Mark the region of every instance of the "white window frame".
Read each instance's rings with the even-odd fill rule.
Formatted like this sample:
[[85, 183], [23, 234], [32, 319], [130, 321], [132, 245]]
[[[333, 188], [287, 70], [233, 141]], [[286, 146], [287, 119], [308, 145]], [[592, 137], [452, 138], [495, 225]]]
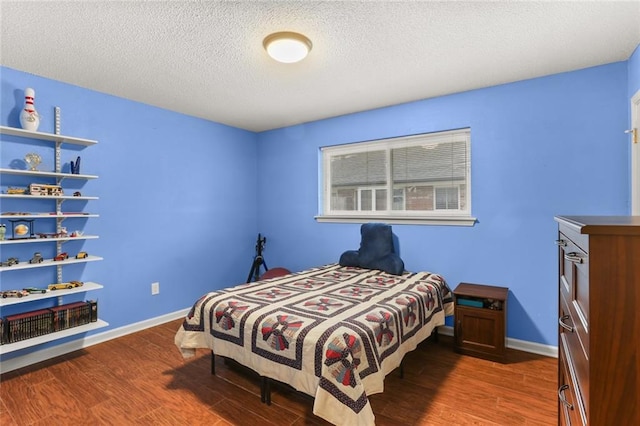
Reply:
[[[448, 189], [452, 187], [448, 185], [434, 185], [433, 188], [434, 206], [434, 210], [437, 211], [450, 211], [447, 209], [439, 209], [438, 206], [437, 196], [438, 194], [438, 189]], [[458, 185], [457, 198], [457, 204], [460, 205], [460, 189]]]
[[[372, 191], [372, 197], [371, 201], [372, 205], [372, 210], [365, 210], [374, 212], [379, 210], [376, 209], [377, 199], [376, 192], [380, 190], [386, 190], [387, 188], [383, 186], [375, 186], [371, 187], [357, 187], [357, 205], [362, 207], [362, 191]], [[361, 211], [366, 211], [364, 210], [358, 210]]]
[[[450, 225], [467, 226], [473, 226], [477, 219], [471, 215], [471, 164], [470, 155], [471, 151], [470, 128], [457, 130], [370, 141], [334, 146], [327, 146], [320, 149], [319, 165], [321, 169], [319, 175], [319, 214], [314, 218], [319, 222], [353, 223], [376, 222], [383, 222], [391, 224]], [[458, 210], [436, 209], [435, 202], [436, 187], [441, 187], [445, 185], [434, 181], [434, 209], [427, 211], [417, 211], [393, 210], [394, 189], [392, 184], [391, 165], [387, 163], [387, 202], [388, 210], [382, 211], [359, 211], [355, 210], [345, 211], [330, 211], [331, 193], [331, 156], [361, 153], [368, 151], [385, 151], [389, 153], [392, 149], [407, 145], [423, 143], [427, 144], [448, 143], [463, 140], [466, 144], [468, 159], [466, 174], [466, 180], [458, 185], [464, 185], [464, 189], [459, 186], [458, 195], [458, 206], [463, 194], [459, 191], [464, 190], [464, 195], [466, 210]], [[403, 189], [404, 202], [406, 207], [406, 194]], [[358, 189], [358, 199], [359, 204], [360, 189]], [[390, 162], [389, 154], [386, 161]]]

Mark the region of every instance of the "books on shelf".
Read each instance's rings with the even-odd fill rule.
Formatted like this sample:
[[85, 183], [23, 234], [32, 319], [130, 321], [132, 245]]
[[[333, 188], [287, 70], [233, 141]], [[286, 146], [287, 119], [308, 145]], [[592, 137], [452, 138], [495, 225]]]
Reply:
[[77, 302], [61, 305], [45, 309], [41, 309], [8, 316], [0, 318], [0, 344], [8, 344], [75, 327], [97, 321], [97, 301], [92, 301]]

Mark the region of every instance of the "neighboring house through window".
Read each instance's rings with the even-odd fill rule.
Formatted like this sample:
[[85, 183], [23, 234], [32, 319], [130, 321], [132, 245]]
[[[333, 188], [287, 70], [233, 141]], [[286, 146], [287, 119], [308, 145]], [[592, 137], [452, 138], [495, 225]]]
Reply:
[[316, 219], [320, 221], [342, 222], [383, 221], [389, 223], [449, 224], [462, 225], [472, 225], [476, 219], [471, 217], [470, 152], [470, 129], [424, 134], [322, 148], [322, 213]]

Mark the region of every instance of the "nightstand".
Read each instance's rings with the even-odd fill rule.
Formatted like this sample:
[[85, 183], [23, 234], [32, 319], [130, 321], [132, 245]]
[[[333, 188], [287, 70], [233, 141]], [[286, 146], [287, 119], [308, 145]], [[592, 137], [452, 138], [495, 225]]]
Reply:
[[506, 356], [506, 345], [505, 347], [508, 288], [487, 285], [464, 283], [460, 283], [453, 292], [455, 301], [455, 309], [454, 313], [455, 321], [454, 331], [456, 352], [503, 363]]

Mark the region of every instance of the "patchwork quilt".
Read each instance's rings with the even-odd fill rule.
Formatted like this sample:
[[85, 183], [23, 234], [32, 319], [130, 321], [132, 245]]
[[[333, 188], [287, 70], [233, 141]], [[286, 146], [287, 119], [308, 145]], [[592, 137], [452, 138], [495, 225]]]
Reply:
[[379, 271], [332, 264], [276, 278], [219, 290], [206, 294], [195, 302], [175, 337], [175, 343], [185, 358], [193, 356], [197, 348], [211, 349], [215, 354], [231, 358], [261, 375], [286, 383], [298, 390], [314, 397], [313, 413], [335, 424], [374, 425], [375, 419], [367, 396], [383, 391], [384, 377], [399, 366], [404, 355], [429, 336], [434, 328], [444, 324], [445, 315], [453, 315], [453, 295], [441, 275], [426, 272], [408, 273], [398, 276]]

